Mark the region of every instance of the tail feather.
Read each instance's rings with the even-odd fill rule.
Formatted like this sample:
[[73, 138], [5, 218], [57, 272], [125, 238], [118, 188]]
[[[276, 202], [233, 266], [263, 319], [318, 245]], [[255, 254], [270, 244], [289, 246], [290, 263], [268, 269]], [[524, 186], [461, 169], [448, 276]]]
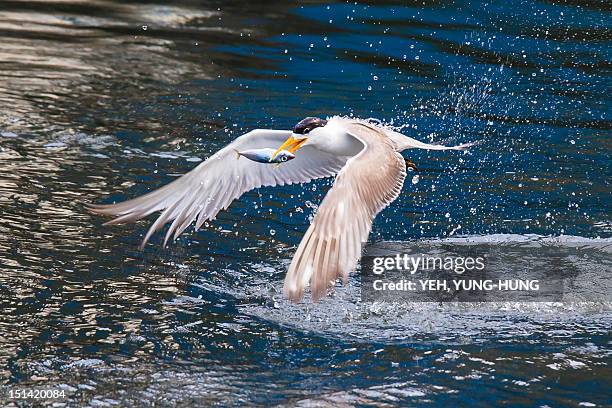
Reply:
[[464, 150], [468, 149], [468, 148], [476, 145], [478, 143], [476, 142], [468, 142], [470, 143], [466, 143], [451, 147], [449, 148], [452, 150]]
[[477, 144], [477, 142], [466, 143], [455, 146], [448, 146], [425, 143], [402, 134], [388, 129], [384, 130], [388, 137], [395, 143], [397, 151], [401, 151], [414, 148], [420, 149], [444, 151], [445, 150], [454, 150], [461, 151]]

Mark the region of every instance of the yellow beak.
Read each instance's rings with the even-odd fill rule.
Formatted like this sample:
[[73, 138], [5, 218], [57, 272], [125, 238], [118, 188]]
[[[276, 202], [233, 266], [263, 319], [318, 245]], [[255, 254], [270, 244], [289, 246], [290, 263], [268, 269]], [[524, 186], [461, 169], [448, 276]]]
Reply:
[[275, 152], [272, 156], [273, 160], [280, 152], [284, 150], [288, 150], [289, 152], [293, 153], [299, 149], [305, 142], [309, 138], [305, 137], [294, 137], [292, 134]]

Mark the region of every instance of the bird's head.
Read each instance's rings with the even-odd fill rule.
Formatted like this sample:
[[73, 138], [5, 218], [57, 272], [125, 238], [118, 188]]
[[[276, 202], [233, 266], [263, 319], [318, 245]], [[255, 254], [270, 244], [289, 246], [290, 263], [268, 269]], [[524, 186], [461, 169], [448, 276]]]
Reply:
[[292, 135], [279, 147], [272, 157], [273, 158], [280, 152], [283, 150], [287, 150], [292, 153], [296, 151], [313, 139], [322, 128], [327, 124], [327, 120], [315, 117], [307, 117], [294, 126]]

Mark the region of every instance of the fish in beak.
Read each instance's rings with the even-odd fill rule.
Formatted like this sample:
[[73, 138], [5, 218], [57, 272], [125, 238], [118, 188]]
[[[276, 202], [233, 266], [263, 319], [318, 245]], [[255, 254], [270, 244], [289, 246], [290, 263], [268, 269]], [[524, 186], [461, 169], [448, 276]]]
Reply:
[[308, 138], [301, 135], [292, 134], [272, 155], [271, 159], [274, 159], [281, 151], [286, 150], [293, 153], [299, 149], [305, 143]]

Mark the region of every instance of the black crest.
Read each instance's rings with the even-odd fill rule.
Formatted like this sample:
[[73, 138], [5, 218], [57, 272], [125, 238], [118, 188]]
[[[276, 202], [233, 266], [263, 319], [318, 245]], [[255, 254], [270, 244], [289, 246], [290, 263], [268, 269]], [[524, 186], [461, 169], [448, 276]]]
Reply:
[[325, 126], [327, 124], [327, 120], [315, 117], [307, 117], [299, 122], [293, 129], [293, 133], [298, 134], [305, 134], [309, 133], [312, 129]]

